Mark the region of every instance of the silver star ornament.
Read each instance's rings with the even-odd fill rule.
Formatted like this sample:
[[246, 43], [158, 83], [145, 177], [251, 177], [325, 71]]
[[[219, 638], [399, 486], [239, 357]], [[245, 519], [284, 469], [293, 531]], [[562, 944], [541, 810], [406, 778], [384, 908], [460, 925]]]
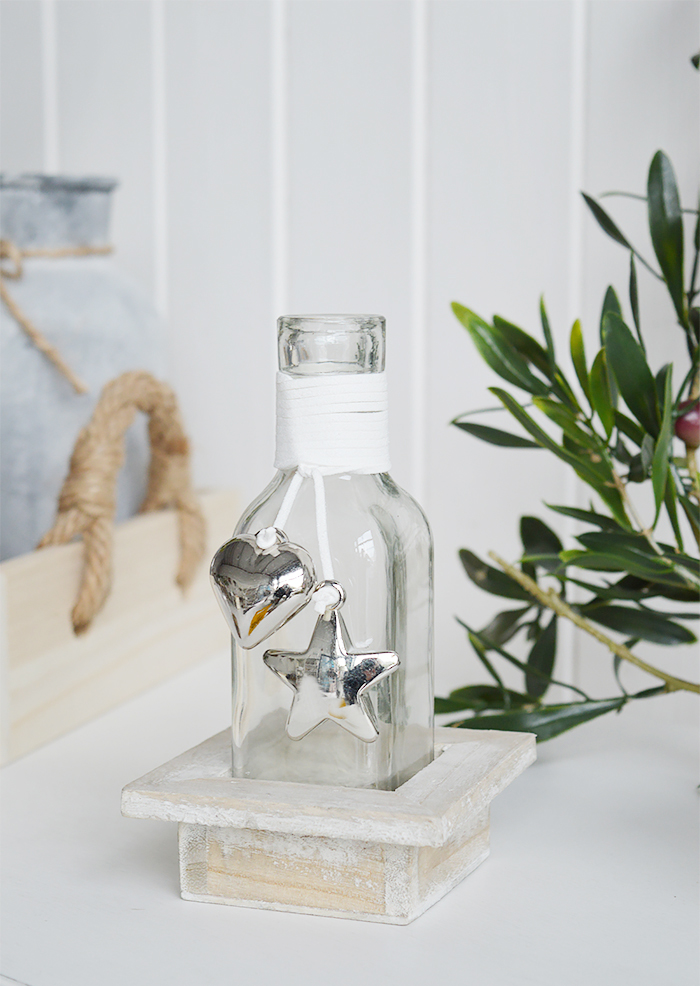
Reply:
[[292, 740], [300, 740], [326, 719], [334, 722], [364, 742], [374, 742], [378, 735], [378, 721], [366, 690], [395, 671], [401, 662], [395, 652], [361, 653], [353, 651], [347, 629], [337, 609], [345, 596], [339, 586], [339, 601], [319, 617], [307, 650], [300, 653], [269, 650], [264, 653], [263, 662], [294, 691], [294, 695], [286, 726], [287, 733]]

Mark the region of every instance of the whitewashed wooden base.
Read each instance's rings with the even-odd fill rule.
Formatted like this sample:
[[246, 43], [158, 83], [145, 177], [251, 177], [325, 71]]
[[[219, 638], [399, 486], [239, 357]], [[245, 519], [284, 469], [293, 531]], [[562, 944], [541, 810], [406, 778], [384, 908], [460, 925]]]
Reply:
[[489, 809], [491, 800], [535, 759], [535, 742], [532, 734], [438, 728], [436, 732], [436, 759], [394, 792], [231, 778], [230, 732], [225, 731], [123, 788], [122, 811], [125, 816], [179, 821], [181, 897], [191, 900], [407, 925], [443, 896], [484, 860], [489, 853]]

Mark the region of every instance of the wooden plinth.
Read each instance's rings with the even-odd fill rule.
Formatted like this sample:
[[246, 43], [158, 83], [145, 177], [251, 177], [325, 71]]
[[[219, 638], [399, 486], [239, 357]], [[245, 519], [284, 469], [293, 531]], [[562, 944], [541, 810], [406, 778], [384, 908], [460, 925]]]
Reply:
[[491, 800], [535, 759], [535, 739], [532, 734], [436, 728], [436, 759], [394, 792], [231, 778], [230, 732], [225, 731], [123, 788], [122, 811], [125, 816], [179, 821], [181, 897], [192, 900], [407, 925], [451, 889], [486, 858], [489, 851], [489, 808]]

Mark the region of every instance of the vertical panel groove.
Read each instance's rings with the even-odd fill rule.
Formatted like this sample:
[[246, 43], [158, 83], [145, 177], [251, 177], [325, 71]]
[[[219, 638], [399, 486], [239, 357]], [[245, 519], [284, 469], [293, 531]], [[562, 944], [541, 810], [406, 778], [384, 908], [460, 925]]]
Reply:
[[427, 349], [428, 291], [427, 287], [428, 267], [427, 245], [428, 171], [428, 82], [429, 76], [428, 53], [429, 13], [428, 0], [412, 0], [412, 39], [411, 146], [412, 164], [411, 187], [411, 344], [411, 375], [413, 439], [411, 453], [412, 492], [424, 506], [427, 491], [426, 472], [427, 395]]
[[288, 76], [287, 53], [288, 37], [286, 0], [273, 0], [271, 24], [271, 206], [272, 320], [287, 312], [289, 293], [288, 245], [289, 239], [288, 221], [289, 207], [288, 102], [287, 98]]
[[[586, 107], [586, 50], [587, 46], [586, 15], [586, 0], [572, 0], [571, 15], [570, 144], [569, 175], [570, 188], [568, 225], [569, 235], [568, 249], [567, 327], [582, 316], [583, 252], [583, 208], [580, 193], [584, 186]], [[569, 621], [559, 621], [558, 675], [564, 680], [576, 683], [579, 678], [579, 634]], [[583, 484], [570, 468], [565, 473], [566, 503], [577, 505], [583, 502]], [[570, 548], [578, 524], [568, 517], [562, 527], [565, 546]]]
[[165, 33], [165, 0], [151, 0], [151, 58], [152, 164], [153, 204], [153, 249], [154, 299], [156, 308], [161, 317], [166, 317], [168, 308], [168, 260], [167, 125]]
[[46, 174], [56, 174], [59, 169], [59, 131], [58, 108], [58, 72], [56, 6], [55, 0], [42, 0], [41, 11], [41, 46], [43, 118], [42, 122], [43, 152], [43, 169]]

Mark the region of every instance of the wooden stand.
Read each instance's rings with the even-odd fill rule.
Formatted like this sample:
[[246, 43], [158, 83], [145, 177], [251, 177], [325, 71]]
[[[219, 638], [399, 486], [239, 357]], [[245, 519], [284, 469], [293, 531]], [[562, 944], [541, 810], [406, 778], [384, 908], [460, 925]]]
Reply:
[[436, 759], [394, 792], [231, 778], [230, 732], [225, 731], [123, 788], [122, 811], [125, 816], [179, 821], [180, 889], [183, 899], [407, 925], [450, 890], [485, 859], [489, 851], [489, 808], [491, 800], [535, 759], [535, 742], [532, 734], [436, 728]]

